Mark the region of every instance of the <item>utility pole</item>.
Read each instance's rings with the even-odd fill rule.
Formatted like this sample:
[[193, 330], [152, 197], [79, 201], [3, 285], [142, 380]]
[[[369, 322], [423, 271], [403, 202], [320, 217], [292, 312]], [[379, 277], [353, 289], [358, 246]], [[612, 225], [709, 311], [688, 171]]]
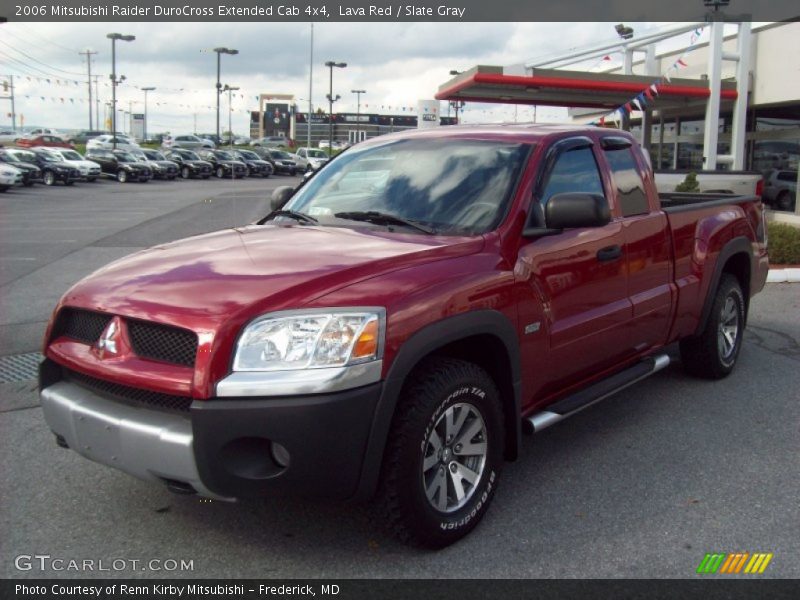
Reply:
[[365, 94], [367, 90], [351, 90], [351, 93], [357, 94], [357, 110], [356, 143], [360, 142], [361, 138], [360, 134], [361, 132], [360, 117], [360, 98], [361, 94]]
[[313, 22], [311, 23], [310, 40], [309, 85], [308, 111], [307, 128], [307, 153], [311, 146], [311, 134], [312, 112], [313, 108], [312, 103], [313, 67], [313, 49], [314, 27]]
[[100, 121], [100, 106], [99, 85], [98, 80], [100, 76], [94, 75], [95, 95], [95, 130], [100, 131], [105, 131], [105, 124], [101, 130]]
[[92, 115], [92, 81], [91, 64], [92, 60], [91, 56], [97, 54], [96, 50], [93, 52], [88, 49], [83, 52], [79, 52], [79, 55], [86, 56], [88, 73], [88, 77], [87, 81], [88, 87], [88, 96], [89, 118], [89, 129], [92, 130], [92, 124], [93, 120]]
[[10, 95], [1, 97], [0, 99], [9, 99], [11, 104], [12, 129], [16, 132], [16, 122], [15, 103], [14, 88], [13, 79], [13, 75], [8, 75], [9, 79], [8, 82], [3, 82], [3, 87], [5, 91]]

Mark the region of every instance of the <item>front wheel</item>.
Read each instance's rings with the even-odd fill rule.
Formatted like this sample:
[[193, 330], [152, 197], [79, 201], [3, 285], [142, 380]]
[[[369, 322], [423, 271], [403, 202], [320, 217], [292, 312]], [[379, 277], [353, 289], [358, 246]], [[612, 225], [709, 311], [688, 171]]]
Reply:
[[184, 179], [189, 179], [191, 175], [190, 170], [188, 167], [183, 167], [181, 170], [181, 177]]
[[124, 169], [120, 169], [117, 173], [116, 177], [118, 182], [121, 183], [126, 183], [128, 179], [128, 175], [126, 171]]
[[222, 178], [226, 175], [225, 174], [223, 167], [218, 167], [216, 170], [216, 177], [218, 178]]
[[680, 342], [681, 359], [686, 371], [695, 376], [718, 380], [732, 373], [741, 348], [745, 323], [745, 300], [738, 280], [730, 274], [723, 274], [715, 295], [711, 312], [703, 332], [697, 336], [685, 339]]
[[51, 186], [55, 184], [56, 180], [55, 174], [53, 172], [49, 171], [45, 171], [43, 175], [43, 183], [47, 186]]
[[380, 495], [388, 524], [401, 539], [426, 547], [439, 548], [452, 544], [466, 535], [476, 526], [487, 510], [496, 490], [503, 461], [504, 434], [503, 417], [498, 391], [492, 378], [476, 364], [457, 359], [439, 358], [427, 362], [416, 371], [404, 388], [388, 439], [380, 486]]

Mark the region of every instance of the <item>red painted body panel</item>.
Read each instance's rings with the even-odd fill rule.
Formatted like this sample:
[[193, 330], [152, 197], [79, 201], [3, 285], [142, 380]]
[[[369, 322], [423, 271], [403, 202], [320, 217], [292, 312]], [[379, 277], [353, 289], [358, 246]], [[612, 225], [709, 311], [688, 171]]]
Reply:
[[[695, 331], [708, 293], [716, 258], [727, 241], [741, 235], [752, 241], [755, 259], [751, 294], [760, 290], [766, 277], [766, 247], [755, 240], [762, 207], [756, 200], [666, 214], [661, 210], [651, 173], [640, 156], [639, 161], [651, 209], [649, 214], [626, 218], [620, 216], [614, 185], [600, 151], [598, 160], [613, 219], [606, 227], [568, 230], [558, 235], [528, 239], [522, 236], [545, 152], [557, 139], [579, 135], [597, 140], [603, 129], [566, 127], [500, 127], [446, 128], [406, 133], [401, 136], [502, 139], [536, 144], [502, 224], [484, 236], [455, 237], [392, 233], [367, 227], [331, 228], [302, 225], [245, 227], [199, 236], [146, 250], [109, 264], [72, 287], [58, 305], [79, 307], [188, 328], [199, 334], [199, 352], [195, 370], [129, 357], [104, 362], [79, 344], [60, 338], [45, 348], [49, 357], [72, 368], [132, 386], [201, 398], [212, 397], [215, 383], [229, 373], [232, 353], [242, 325], [261, 314], [284, 309], [339, 306], [385, 306], [387, 318], [384, 376], [404, 343], [421, 328], [456, 314], [487, 308], [502, 312], [517, 328], [522, 365], [522, 411], [525, 415], [565, 393]], [[624, 247], [623, 259], [606, 263], [596, 260], [597, 251], [611, 244]]]

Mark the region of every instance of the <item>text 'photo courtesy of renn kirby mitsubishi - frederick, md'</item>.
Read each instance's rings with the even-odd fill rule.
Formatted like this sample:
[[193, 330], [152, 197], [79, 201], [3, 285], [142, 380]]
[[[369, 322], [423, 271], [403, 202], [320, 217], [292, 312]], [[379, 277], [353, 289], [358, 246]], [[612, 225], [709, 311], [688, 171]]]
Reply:
[[349, 0], [111, 2], [87, 0], [35, 3], [0, 0], [0, 537], [1, 598], [427, 598], [796, 598], [800, 596], [800, 201], [800, 6], [789, 0], [620, 0], [615, 3], [464, 0], [386, 4]]

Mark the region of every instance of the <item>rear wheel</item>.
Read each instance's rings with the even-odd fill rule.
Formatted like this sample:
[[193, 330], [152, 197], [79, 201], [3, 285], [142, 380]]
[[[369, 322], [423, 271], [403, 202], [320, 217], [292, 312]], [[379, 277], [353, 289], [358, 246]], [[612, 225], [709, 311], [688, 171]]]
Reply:
[[43, 175], [43, 183], [48, 186], [51, 186], [55, 184], [56, 180], [55, 174], [51, 171], [45, 171]]
[[189, 167], [184, 166], [181, 170], [181, 177], [184, 179], [189, 179], [191, 174], [190, 171]]
[[723, 274], [715, 296], [713, 306], [704, 330], [700, 335], [682, 340], [680, 344], [681, 358], [686, 371], [695, 376], [713, 379], [720, 379], [730, 374], [735, 366], [741, 346], [745, 323], [745, 300], [738, 280], [730, 274]]
[[223, 178], [225, 174], [223, 167], [219, 166], [221, 167], [217, 167], [216, 172], [216, 177], [219, 178]]
[[778, 196], [776, 200], [776, 209], [786, 211], [794, 209], [794, 204], [792, 196], [788, 190], [783, 190]]
[[120, 169], [117, 173], [116, 176], [117, 181], [121, 183], [126, 183], [128, 179], [128, 175], [126, 171], [124, 169]]
[[383, 466], [380, 495], [389, 526], [402, 540], [428, 547], [439, 548], [452, 544], [470, 532], [484, 515], [494, 495], [503, 461], [504, 433], [503, 418], [498, 391], [491, 377], [475, 364], [455, 359], [439, 358], [428, 361], [415, 372], [405, 387], [390, 432]]

